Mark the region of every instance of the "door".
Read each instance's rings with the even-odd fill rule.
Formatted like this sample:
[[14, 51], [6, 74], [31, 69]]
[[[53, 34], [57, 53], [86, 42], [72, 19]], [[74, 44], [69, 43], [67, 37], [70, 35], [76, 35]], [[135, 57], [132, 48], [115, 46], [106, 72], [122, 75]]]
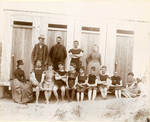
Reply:
[[[67, 25], [57, 24], [48, 24], [47, 40], [48, 51], [49, 50], [50, 52], [51, 47], [56, 44], [56, 39], [59, 35], [62, 39], [62, 46], [63, 44], [66, 48], [67, 44]], [[50, 58], [49, 61], [51, 62]]]
[[86, 60], [88, 54], [92, 52], [93, 47], [96, 43], [98, 46], [99, 42], [100, 36], [99, 38], [100, 35], [99, 34], [91, 33], [86, 33], [82, 32], [82, 34], [81, 38], [82, 36], [81, 41], [82, 39], [81, 43], [81, 47], [84, 52], [83, 54], [82, 61], [82, 65], [85, 67], [87, 67]]
[[122, 79], [124, 87], [126, 85], [127, 75], [130, 72], [132, 72], [132, 68], [133, 54], [133, 47], [134, 39], [133, 37], [125, 36], [117, 36], [116, 47], [116, 56], [115, 56], [116, 58], [115, 59], [117, 63], [117, 67], [116, 68], [118, 72]]
[[29, 79], [29, 75], [31, 68], [30, 70], [31, 66], [31, 59], [32, 43], [32, 28], [20, 27], [14, 27], [13, 30], [13, 36], [12, 51], [11, 72], [11, 77], [9, 78], [13, 79], [14, 77], [14, 70], [16, 69], [17, 61], [18, 60], [22, 59], [24, 63], [24, 68], [26, 79]]

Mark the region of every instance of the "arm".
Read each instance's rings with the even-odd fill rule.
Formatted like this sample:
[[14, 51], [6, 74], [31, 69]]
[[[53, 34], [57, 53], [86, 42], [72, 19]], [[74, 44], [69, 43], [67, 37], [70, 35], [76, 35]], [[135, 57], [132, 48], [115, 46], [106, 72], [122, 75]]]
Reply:
[[91, 54], [88, 54], [86, 60], [87, 65], [89, 63], [91, 58]]
[[17, 79], [22, 82], [24, 82], [24, 79], [20, 78], [19, 75], [18, 71], [15, 71], [14, 74]]
[[52, 60], [53, 54], [54, 47], [52, 46], [50, 50], [49, 56]]
[[99, 59], [100, 67], [102, 65], [101, 54], [99, 54]]
[[36, 73], [32, 72], [32, 76], [34, 80], [38, 83], [37, 78], [36, 80], [35, 74]]
[[43, 72], [40, 84], [42, 84], [44, 81], [46, 74], [44, 73]]
[[65, 46], [63, 50], [64, 52], [64, 58], [65, 60], [67, 56], [67, 52]]
[[34, 61], [35, 53], [36, 47], [35, 45], [32, 51], [31, 58], [32, 64], [34, 64], [35, 59]]
[[120, 80], [120, 85], [118, 86], [122, 86], [122, 80]]
[[72, 87], [75, 88], [75, 86], [76, 86], [78, 82], [76, 81], [78, 81], [78, 77], [76, 77], [74, 86]]

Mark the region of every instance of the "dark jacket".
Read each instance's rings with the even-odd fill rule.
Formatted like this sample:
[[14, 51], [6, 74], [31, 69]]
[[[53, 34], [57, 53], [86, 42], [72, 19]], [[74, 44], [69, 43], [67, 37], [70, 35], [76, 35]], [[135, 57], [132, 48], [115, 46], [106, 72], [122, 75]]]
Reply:
[[[58, 50], [57, 45], [55, 45], [51, 47], [53, 48], [50, 49], [50, 51], [49, 55], [52, 61], [53, 64], [57, 53], [57, 48]], [[62, 45], [60, 45], [59, 48], [61, 57], [59, 58], [61, 58], [61, 62], [64, 62], [67, 56], [66, 48]]]
[[[31, 59], [33, 64], [35, 64], [36, 59], [37, 61], [37, 56], [39, 47], [39, 43], [35, 45], [33, 51], [32, 52]], [[48, 48], [44, 43], [43, 47], [44, 45], [44, 50], [43, 61], [42, 59], [43, 64], [47, 64], [48, 62]]]

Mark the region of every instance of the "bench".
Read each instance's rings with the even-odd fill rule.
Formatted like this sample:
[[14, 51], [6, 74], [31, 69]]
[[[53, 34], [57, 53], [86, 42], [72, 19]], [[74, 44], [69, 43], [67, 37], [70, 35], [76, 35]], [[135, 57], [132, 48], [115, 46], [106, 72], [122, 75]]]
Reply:
[[[9, 90], [11, 90], [11, 85], [10, 84], [11, 80], [9, 81], [0, 81], [0, 98], [3, 98], [4, 94], [4, 87], [8, 87]], [[36, 88], [33, 88], [33, 92], [37, 91], [36, 90]]]

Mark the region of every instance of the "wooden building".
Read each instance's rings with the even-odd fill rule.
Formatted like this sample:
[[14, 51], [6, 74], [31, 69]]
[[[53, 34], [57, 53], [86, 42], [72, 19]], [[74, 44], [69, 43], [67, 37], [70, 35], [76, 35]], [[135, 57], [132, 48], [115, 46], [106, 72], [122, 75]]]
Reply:
[[[142, 21], [134, 19], [125, 19], [111, 18], [104, 14], [105, 19], [98, 15], [94, 17], [90, 14], [84, 15], [84, 11], [82, 14], [76, 13], [65, 13], [60, 11], [59, 13], [54, 13], [50, 11], [44, 12], [32, 10], [27, 10], [4, 8], [3, 11], [4, 18], [4, 22], [2, 46], [2, 51], [1, 74], [1, 81], [6, 82], [14, 77], [13, 72], [16, 67], [16, 61], [22, 58], [25, 63], [25, 74], [28, 79], [29, 77], [29, 73], [32, 69], [31, 60], [31, 52], [35, 44], [38, 43], [38, 36], [43, 33], [46, 37], [45, 42], [50, 50], [51, 46], [55, 44], [57, 35], [63, 37], [63, 43], [66, 47], [67, 51], [73, 47], [73, 41], [78, 39], [80, 46], [84, 51], [83, 61], [83, 65], [86, 66], [85, 60], [87, 55], [91, 51], [94, 44], [99, 44], [99, 51], [102, 56], [102, 64], [108, 66], [108, 74], [112, 76], [115, 66], [116, 61], [117, 63], [117, 69], [119, 73], [123, 80], [125, 86], [126, 77], [128, 73], [132, 71], [138, 76], [143, 75], [146, 69], [149, 71], [149, 44], [148, 40], [150, 39], [149, 28], [150, 28], [149, 21]], [[71, 58], [67, 57], [65, 65], [66, 70], [69, 70], [70, 59]]]

